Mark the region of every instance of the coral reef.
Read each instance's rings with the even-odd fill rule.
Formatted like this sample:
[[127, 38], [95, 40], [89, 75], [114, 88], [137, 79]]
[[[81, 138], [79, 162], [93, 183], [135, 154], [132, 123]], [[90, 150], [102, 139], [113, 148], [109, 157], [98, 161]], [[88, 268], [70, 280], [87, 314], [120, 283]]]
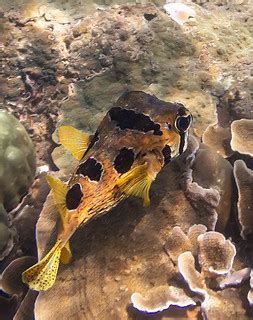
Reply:
[[[7, 293], [1, 296], [0, 311], [1, 319], [7, 320], [14, 319], [32, 319], [33, 315], [33, 307], [37, 294], [36, 292], [27, 291], [27, 289], [21, 281], [21, 274], [24, 270], [35, 262], [36, 249], [35, 228], [39, 215], [49, 190], [48, 186], [45, 181], [45, 173], [40, 173], [30, 189], [30, 192], [23, 198], [21, 203], [13, 210], [7, 214], [6, 211], [4, 211], [8, 220], [9, 231], [13, 237], [9, 239], [8, 245], [1, 254], [3, 258], [0, 264], [0, 270], [1, 274], [0, 289]], [[4, 233], [0, 234], [3, 238]]]
[[131, 300], [133, 304], [133, 307], [141, 311], [149, 313], [153, 313], [165, 310], [171, 306], [186, 307], [195, 305], [194, 300], [187, 296], [182, 289], [174, 287], [165, 286], [161, 286], [153, 289], [146, 293], [145, 297], [138, 293], [134, 293], [131, 297]]
[[[208, 319], [217, 318], [217, 312], [219, 312], [219, 317], [233, 317], [237, 314], [243, 317], [244, 313], [242, 306], [237, 306], [235, 311], [236, 297], [231, 290], [230, 294], [230, 302], [223, 298], [222, 293], [216, 292], [211, 281], [217, 281], [219, 276], [228, 274], [232, 267], [236, 251], [235, 247], [230, 240], [225, 240], [224, 236], [220, 233], [211, 231], [207, 232], [205, 226], [201, 225], [194, 225], [189, 229], [187, 235], [182, 231], [180, 227], [174, 227], [168, 236], [168, 240], [166, 244], [166, 251], [177, 266], [177, 271], [183, 278], [190, 290], [187, 301], [187, 295], [178, 288], [172, 286], [153, 288], [144, 298], [135, 292], [131, 297], [134, 307], [141, 311], [152, 313], [154, 309], [161, 312], [165, 306], [168, 308], [173, 304], [181, 307], [195, 306], [200, 300], [201, 306], [201, 313], [203, 317]], [[225, 311], [220, 310], [220, 304], [226, 302], [227, 307]], [[175, 237], [182, 240], [174, 242]], [[195, 262], [197, 257], [198, 263]]]
[[[194, 120], [188, 148], [184, 154], [164, 168], [152, 186], [150, 207], [143, 208], [140, 200], [131, 198], [112, 210], [109, 214], [80, 229], [71, 241], [73, 261], [59, 270], [59, 277], [52, 289], [39, 294], [26, 288], [21, 282], [20, 274], [38, 257], [43, 257], [55, 240], [59, 217], [45, 180], [45, 173], [40, 173], [20, 204], [20, 198], [29, 188], [34, 177], [35, 165], [28, 153], [23, 157], [12, 142], [5, 168], [0, 165], [0, 171], [6, 175], [1, 185], [0, 224], [1, 279], [0, 286], [0, 318], [5, 320], [54, 319], [166, 319], [170, 318], [247, 320], [252, 318], [253, 292], [252, 172], [253, 168], [252, 147], [252, 55], [253, 7], [249, 0], [218, 1], [182, 1], [190, 10], [175, 12], [168, 16], [162, 0], [144, 1], [102, 0], [98, 1], [62, 0], [1, 2], [0, 15], [2, 69], [0, 73], [0, 108], [14, 114], [25, 127], [36, 146], [37, 166], [45, 165], [44, 170], [59, 170], [57, 175], [64, 180], [68, 179], [76, 163], [72, 156], [61, 147], [57, 147], [57, 129], [62, 124], [68, 124], [93, 134], [98, 124], [113, 102], [127, 89], [144, 91], [164, 100], [183, 102], [192, 113]], [[4, 119], [0, 129], [8, 133], [0, 135], [0, 146], [16, 134], [17, 120], [10, 129]], [[14, 181], [20, 176], [23, 187]], [[12, 165], [19, 166], [18, 176]], [[172, 7], [173, 1], [168, 1], [167, 8]], [[23, 173], [30, 167], [28, 176]], [[30, 139], [24, 140], [31, 146]]]
[[253, 233], [253, 199], [252, 195], [253, 187], [253, 170], [250, 170], [242, 160], [237, 160], [234, 165], [234, 173], [237, 186], [239, 195], [238, 204], [238, 219], [241, 226], [241, 236], [244, 238]]
[[27, 190], [31, 184], [34, 178], [36, 168], [34, 147], [32, 142], [24, 127], [19, 122], [15, 117], [3, 111], [0, 111], [0, 124], [1, 166], [1, 174], [0, 178], [1, 186], [1, 191], [0, 196], [1, 202], [8, 211], [14, 208], [19, 202], [21, 197]]
[[[190, 137], [188, 150], [178, 160], [173, 162], [163, 171], [154, 184], [152, 195], [152, 204], [150, 208], [142, 209], [140, 201], [130, 199], [112, 210], [111, 214], [98, 220], [82, 229], [75, 235], [71, 244], [74, 251], [74, 261], [68, 266], [59, 270], [59, 276], [53, 288], [45, 293], [39, 295], [36, 301], [35, 312], [36, 319], [43, 319], [52, 316], [56, 319], [60, 319], [64, 315], [70, 316], [73, 312], [89, 314], [88, 317], [105, 317], [109, 315], [126, 319], [128, 315], [125, 308], [130, 302], [131, 293], [139, 292], [137, 301], [143, 301], [141, 297], [148, 302], [145, 291], [151, 290], [151, 297], [153, 287], [162, 287], [177, 274], [173, 264], [163, 250], [163, 245], [169, 238], [168, 232], [176, 222], [185, 229], [190, 228], [189, 236], [191, 240], [185, 242], [185, 249], [189, 251], [189, 242], [196, 252], [197, 237], [208, 229], [213, 229], [217, 219], [216, 209], [219, 203], [220, 191], [212, 189], [212, 181], [206, 181], [203, 187], [195, 181], [197, 200], [194, 196], [194, 190], [188, 191], [188, 171], [194, 176], [198, 167], [193, 167], [198, 154], [198, 143], [195, 138]], [[41, 213], [37, 226], [37, 238], [39, 257], [43, 256], [51, 246], [55, 239], [58, 216], [53, 207], [51, 196], [49, 196]], [[71, 308], [59, 310], [53, 307], [53, 297], [57, 296], [58, 301], [64, 305], [70, 292], [80, 291], [84, 291], [87, 297], [84, 303], [80, 300], [80, 296], [74, 296], [76, 309]], [[170, 304], [176, 305], [176, 297], [184, 294], [179, 290], [170, 296], [161, 289], [163, 303], [158, 305], [152, 302], [150, 308], [160, 308], [161, 310]], [[210, 199], [206, 197], [206, 191], [218, 199], [210, 204]], [[100, 296], [100, 304], [95, 306], [86, 302], [97, 300]], [[191, 225], [200, 221], [207, 226], [190, 227]], [[233, 258], [229, 246], [223, 250], [228, 250], [228, 260]], [[192, 206], [192, 201], [203, 203], [199, 206]], [[191, 299], [187, 298], [184, 304], [190, 304]], [[89, 282], [86, 274], [92, 274]], [[231, 178], [231, 170], [226, 177]], [[177, 240], [174, 244], [178, 245], [181, 241]], [[94, 282], [98, 290], [94, 291]], [[204, 189], [205, 193], [198, 191]], [[175, 234], [171, 239], [175, 240]], [[224, 161], [223, 157], [217, 156]], [[224, 245], [221, 238], [221, 245]], [[156, 257], [155, 261], [152, 257]]]
[[0, 111], [0, 181], [1, 185], [0, 196], [0, 262], [12, 251], [14, 244], [14, 240], [16, 233], [11, 223], [10, 218], [6, 212], [9, 211], [18, 205], [22, 196], [27, 192], [34, 178], [36, 168], [34, 146], [28, 134], [24, 128], [15, 117], [3, 111]]
[[213, 125], [209, 125], [206, 129], [202, 136], [202, 140], [204, 144], [205, 144], [211, 148], [216, 152], [222, 156], [224, 157], [228, 157], [232, 155], [234, 153], [233, 152], [230, 146], [231, 136], [231, 132], [230, 127], [225, 128], [221, 127], [217, 124]]
[[231, 127], [231, 135], [232, 133], [231, 146], [232, 150], [237, 151], [243, 154], [248, 154], [252, 156], [253, 156], [253, 120], [246, 119], [243, 119], [232, 122]]

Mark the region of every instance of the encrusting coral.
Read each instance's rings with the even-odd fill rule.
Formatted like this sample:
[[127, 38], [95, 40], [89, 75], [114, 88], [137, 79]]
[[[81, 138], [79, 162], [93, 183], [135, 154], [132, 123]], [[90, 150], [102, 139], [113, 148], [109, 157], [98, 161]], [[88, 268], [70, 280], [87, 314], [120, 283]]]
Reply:
[[234, 164], [234, 175], [238, 190], [238, 204], [237, 202], [238, 210], [238, 219], [241, 226], [241, 236], [245, 239], [248, 235], [253, 234], [253, 170], [248, 168], [243, 160], [237, 160]]
[[221, 127], [217, 124], [212, 124], [207, 127], [202, 136], [202, 140], [204, 144], [208, 146], [220, 155], [224, 157], [229, 157], [233, 152], [230, 146], [231, 136], [231, 131], [230, 127], [225, 128]]
[[235, 247], [230, 240], [225, 240], [225, 238], [221, 233], [211, 231], [201, 235], [198, 237], [199, 251], [199, 256], [198, 256], [202, 271], [208, 274], [213, 273], [217, 275], [221, 275], [226, 274], [231, 270], [235, 255], [236, 255], [236, 251]]
[[[225, 276], [230, 272], [233, 264], [236, 251], [235, 246], [220, 233], [212, 231], [207, 231], [205, 226], [201, 225], [194, 225], [189, 229], [187, 234], [183, 232], [180, 227], [175, 227], [169, 232], [167, 241], [165, 246], [166, 251], [177, 267], [177, 272], [181, 275], [188, 286], [191, 293], [177, 294], [177, 299], [172, 303], [174, 294], [181, 291], [180, 289], [172, 285], [154, 288], [148, 292], [145, 296], [135, 293], [130, 297], [134, 307], [141, 311], [152, 313], [152, 310], [161, 311], [173, 304], [181, 307], [185, 307], [201, 305], [201, 312], [204, 318], [210, 319], [217, 316], [218, 310], [216, 304], [223, 300], [222, 293], [216, 293], [209, 285], [210, 281], [217, 281], [221, 274]], [[225, 311], [233, 317], [235, 313], [234, 309], [236, 299], [234, 299], [232, 293], [230, 303], [226, 302], [228, 309]], [[242, 307], [237, 307], [237, 312], [243, 315]], [[187, 295], [190, 300], [187, 300]], [[181, 241], [177, 241], [181, 238]]]
[[242, 154], [248, 154], [252, 156], [253, 156], [253, 119], [241, 119], [239, 120], [233, 121], [231, 125], [231, 132], [232, 136], [231, 145], [232, 150], [237, 151]]
[[131, 300], [133, 304], [133, 307], [137, 309], [148, 313], [152, 313], [162, 311], [168, 309], [170, 306], [185, 307], [197, 305], [196, 304], [193, 299], [186, 295], [183, 289], [170, 286], [162, 286], [152, 289], [148, 293], [147, 291], [144, 298], [140, 293], [135, 293], [131, 296]]
[[[224, 230], [230, 216], [232, 191], [232, 167], [230, 163], [212, 149], [208, 147], [204, 144], [200, 144], [199, 149], [196, 141], [195, 146], [194, 157], [189, 159], [188, 170], [185, 168], [185, 179], [182, 180], [182, 187], [186, 195], [193, 207], [197, 208], [200, 214], [198, 223], [208, 225], [210, 229], [214, 230], [215, 228], [220, 231]], [[182, 159], [187, 156], [187, 150], [185, 155]], [[190, 151], [191, 145], [190, 143], [189, 149]], [[184, 164], [182, 164], [186, 167], [188, 167]]]

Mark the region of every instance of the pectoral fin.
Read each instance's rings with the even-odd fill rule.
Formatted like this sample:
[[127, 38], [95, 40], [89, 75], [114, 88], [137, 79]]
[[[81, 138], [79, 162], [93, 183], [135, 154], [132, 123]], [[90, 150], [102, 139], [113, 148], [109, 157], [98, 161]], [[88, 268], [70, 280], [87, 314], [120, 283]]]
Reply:
[[88, 147], [90, 140], [89, 136], [88, 134], [78, 130], [75, 128], [71, 126], [61, 126], [58, 131], [59, 135], [59, 141], [67, 150], [71, 152], [74, 157], [78, 160], [80, 161]]
[[60, 214], [63, 224], [65, 223], [67, 213], [66, 202], [66, 195], [68, 191], [68, 186], [63, 182], [61, 180], [54, 177], [50, 175], [47, 175], [47, 181], [52, 191], [54, 200]]
[[137, 166], [121, 176], [117, 182], [117, 185], [124, 194], [140, 197], [143, 198], [143, 205], [147, 207], [150, 203], [149, 191], [152, 183], [157, 175], [151, 174], [148, 171], [148, 166], [145, 162], [145, 164]]
[[54, 246], [44, 258], [36, 264], [28, 269], [22, 273], [22, 281], [27, 284], [31, 289], [39, 291], [44, 291], [50, 288], [55, 282], [58, 270], [61, 253], [61, 242], [59, 239]]
[[69, 240], [62, 249], [61, 255], [60, 257], [60, 261], [64, 264], [68, 264], [70, 261], [72, 257], [72, 255], [70, 247]]

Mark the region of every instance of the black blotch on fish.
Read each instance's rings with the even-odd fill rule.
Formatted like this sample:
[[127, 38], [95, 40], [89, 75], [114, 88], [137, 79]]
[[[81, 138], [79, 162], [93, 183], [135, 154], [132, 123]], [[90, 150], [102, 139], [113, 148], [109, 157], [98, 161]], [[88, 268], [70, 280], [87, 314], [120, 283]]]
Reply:
[[130, 129], [139, 131], [144, 132], [153, 131], [153, 134], [161, 136], [163, 134], [158, 123], [153, 122], [149, 117], [141, 113], [138, 113], [134, 112], [136, 111], [123, 109], [119, 107], [114, 107], [109, 111], [109, 115], [111, 119], [111, 120], [115, 121], [117, 126], [118, 127], [123, 130], [126, 129]]
[[118, 173], [125, 173], [130, 170], [131, 167], [134, 161], [135, 156], [133, 150], [124, 147], [124, 148], [121, 149], [119, 153], [115, 158], [113, 164]]
[[187, 109], [185, 108], [183, 104], [179, 103], [176, 104], [181, 107], [178, 109], [177, 115], [182, 116], [188, 115], [187, 114]]
[[144, 14], [144, 18], [148, 21], [150, 21], [156, 17], [157, 17], [157, 14], [145, 13]]
[[80, 184], [76, 183], [78, 184], [74, 184], [68, 191], [66, 195], [66, 203], [67, 209], [71, 210], [76, 209], [79, 205], [83, 196], [83, 192], [82, 192]]
[[171, 148], [167, 145], [163, 148], [162, 152], [164, 159], [164, 165], [168, 164], [170, 162], [171, 158]]
[[180, 139], [179, 152], [180, 156], [183, 152], [185, 143], [186, 136], [185, 132], [180, 132]]
[[88, 159], [85, 162], [80, 164], [76, 172], [76, 174], [79, 174], [85, 177], [86, 175], [90, 180], [95, 181], [99, 181], [101, 177], [102, 173], [102, 165], [93, 158], [92, 157]]
[[88, 152], [95, 144], [98, 140], [99, 142], [99, 132], [97, 129], [96, 131], [92, 138], [88, 147], [83, 156], [84, 159], [84, 157]]

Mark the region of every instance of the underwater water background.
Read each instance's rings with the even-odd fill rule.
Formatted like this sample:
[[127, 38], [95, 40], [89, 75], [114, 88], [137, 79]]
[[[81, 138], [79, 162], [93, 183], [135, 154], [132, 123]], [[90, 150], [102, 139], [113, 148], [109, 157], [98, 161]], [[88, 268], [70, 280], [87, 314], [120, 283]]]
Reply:
[[[252, 319], [253, 291], [253, 159], [253, 4], [251, 0], [177, 1], [120, 1], [63, 0], [59, 1], [0, 1], [0, 240], [0, 319], [48, 320], [57, 319]], [[69, 179], [79, 162], [59, 143], [58, 128], [65, 124], [93, 135], [106, 113], [125, 91], [142, 91], [165, 101], [181, 103], [191, 112], [193, 118], [186, 152], [163, 168], [152, 185], [150, 194], [151, 204], [145, 209], [140, 199], [131, 197], [113, 208], [108, 214], [80, 227], [71, 239], [73, 259], [68, 265], [60, 265], [56, 281], [48, 291], [39, 292], [29, 289], [22, 281], [22, 273], [49, 252], [57, 236], [59, 225], [59, 217], [45, 176], [50, 172], [64, 182]], [[105, 144], [103, 148], [120, 148], [116, 144]]]

